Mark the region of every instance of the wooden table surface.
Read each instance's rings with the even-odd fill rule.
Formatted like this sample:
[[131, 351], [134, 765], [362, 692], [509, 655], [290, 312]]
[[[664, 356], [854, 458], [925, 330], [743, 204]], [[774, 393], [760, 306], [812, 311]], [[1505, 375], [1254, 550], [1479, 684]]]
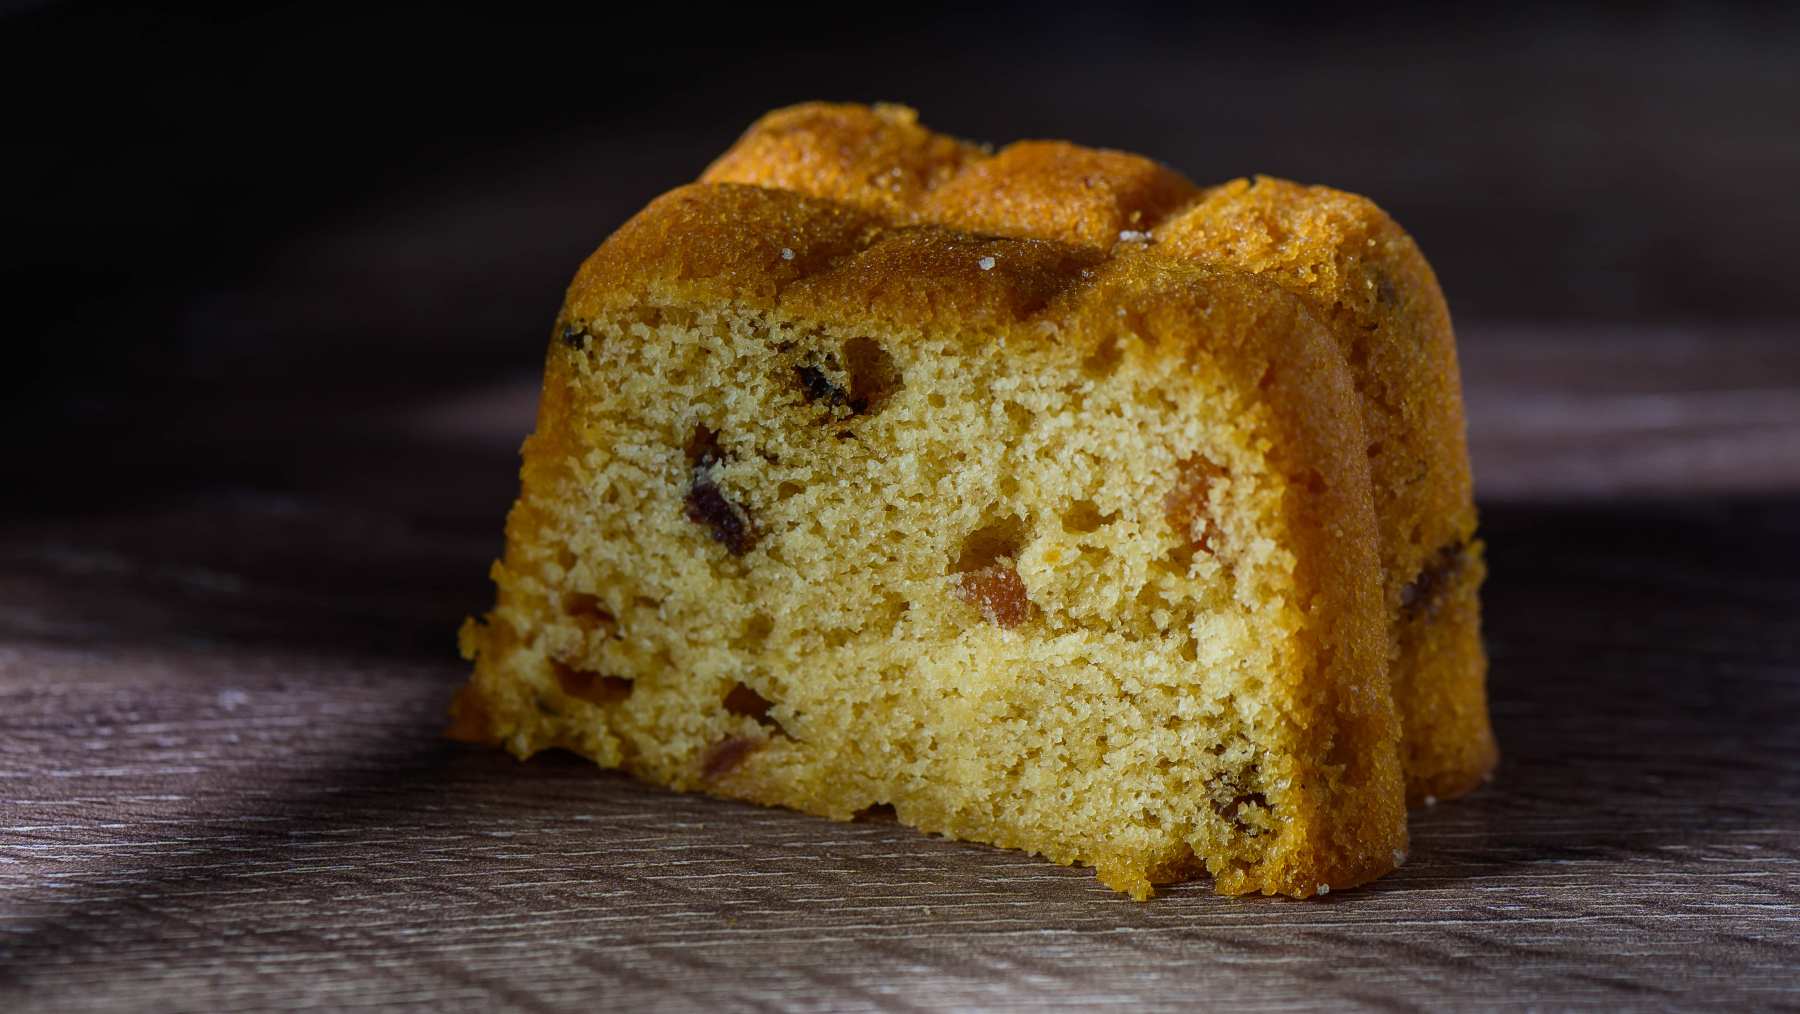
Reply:
[[1099, 886], [1090, 872], [876, 822], [848, 824], [659, 791], [558, 755], [527, 763], [439, 738], [447, 697], [464, 674], [452, 637], [462, 615], [480, 609], [535, 392], [530, 377], [408, 398], [350, 391], [330, 404], [247, 399], [124, 406], [124, 424], [70, 450], [65, 483], [0, 521], [0, 998], [6, 1009], [172, 1008], [275, 1010], [406, 1005], [527, 1010], [1041, 1008], [1323, 1008], [1797, 1006], [1800, 991], [1800, 327], [1565, 329], [1475, 324], [1462, 328], [1471, 424], [1493, 574], [1485, 596], [1495, 722], [1505, 756], [1495, 781], [1471, 797], [1414, 812], [1410, 862], [1373, 886], [1312, 901], [1216, 898], [1202, 881], [1138, 905]]

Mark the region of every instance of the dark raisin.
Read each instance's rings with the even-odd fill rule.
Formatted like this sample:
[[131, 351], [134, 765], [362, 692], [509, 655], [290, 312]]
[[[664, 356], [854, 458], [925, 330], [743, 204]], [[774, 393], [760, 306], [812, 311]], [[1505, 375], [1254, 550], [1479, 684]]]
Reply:
[[1428, 615], [1435, 614], [1444, 595], [1468, 562], [1467, 544], [1458, 542], [1443, 547], [1426, 563], [1414, 580], [1401, 590], [1401, 607], [1410, 614], [1424, 613]]
[[866, 406], [866, 401], [854, 397], [839, 386], [821, 368], [811, 365], [803, 365], [795, 368], [796, 375], [806, 398], [809, 402], [822, 402], [829, 406], [847, 405], [853, 413], [860, 413]]
[[697, 472], [685, 500], [686, 516], [692, 522], [707, 526], [713, 539], [721, 544], [734, 555], [743, 555], [755, 544], [756, 534], [745, 509], [730, 501], [713, 481], [702, 474]]
[[569, 348], [579, 350], [584, 347], [588, 336], [585, 328], [575, 324], [565, 324], [561, 330], [560, 339]]
[[702, 777], [709, 780], [719, 778], [739, 766], [753, 752], [762, 746], [767, 741], [737, 736], [731, 736], [715, 744], [706, 751], [702, 761]]

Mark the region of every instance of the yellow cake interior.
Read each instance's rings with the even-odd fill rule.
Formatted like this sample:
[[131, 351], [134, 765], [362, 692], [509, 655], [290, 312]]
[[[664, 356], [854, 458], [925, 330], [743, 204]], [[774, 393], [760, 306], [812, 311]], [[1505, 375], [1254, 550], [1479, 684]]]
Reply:
[[1152, 883], [1254, 865], [1280, 831], [1293, 777], [1287, 728], [1268, 691], [1295, 668], [1294, 560], [1279, 531], [1284, 483], [1256, 436], [1258, 415], [1203, 357], [1162, 354], [1123, 314], [1114, 333], [1070, 341], [1051, 326], [992, 334], [827, 326], [739, 306], [638, 305], [602, 319], [566, 321], [551, 353], [539, 430], [527, 447], [524, 493], [510, 520], [496, 612], [463, 630], [486, 723], [517, 756], [559, 746], [672, 786], [784, 805], [843, 820], [885, 806], [910, 826], [1094, 864], [1107, 884], [1143, 897]]

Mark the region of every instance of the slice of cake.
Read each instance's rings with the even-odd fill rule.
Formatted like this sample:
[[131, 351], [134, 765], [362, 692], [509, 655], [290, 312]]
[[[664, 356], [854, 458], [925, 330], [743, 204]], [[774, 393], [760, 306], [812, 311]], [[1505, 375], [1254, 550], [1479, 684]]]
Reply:
[[1360, 399], [1375, 498], [1395, 697], [1403, 725], [1403, 761], [1412, 800], [1458, 795], [1477, 785], [1498, 760], [1487, 711], [1478, 593], [1485, 572], [1476, 527], [1453, 332], [1437, 279], [1409, 236], [1373, 203], [1353, 194], [1263, 177], [1201, 190], [1174, 172], [1139, 156], [1054, 142], [1019, 142], [994, 153], [929, 131], [904, 107], [812, 103], [770, 113], [709, 169], [703, 180], [781, 187], [866, 208], [897, 222], [936, 223], [984, 233], [1052, 239], [1106, 250], [1140, 246], [1167, 256], [1225, 265], [1255, 273], [1298, 295], [1329, 330], [1347, 361]]
[[697, 183], [660, 198], [608, 239], [575, 278], [550, 345], [537, 430], [528, 440], [493, 612], [462, 631], [476, 673], [453, 707], [455, 734], [527, 755], [560, 746], [655, 782], [845, 819], [882, 807], [916, 828], [1094, 865], [1104, 883], [1142, 899], [1156, 885], [1210, 871], [1219, 891], [1313, 895], [1387, 872], [1405, 854], [1405, 811], [1366, 440], [1352, 375], [1328, 332], [1296, 297], [1261, 279], [1124, 244], [1113, 250], [896, 223], [883, 214], [777, 189]]

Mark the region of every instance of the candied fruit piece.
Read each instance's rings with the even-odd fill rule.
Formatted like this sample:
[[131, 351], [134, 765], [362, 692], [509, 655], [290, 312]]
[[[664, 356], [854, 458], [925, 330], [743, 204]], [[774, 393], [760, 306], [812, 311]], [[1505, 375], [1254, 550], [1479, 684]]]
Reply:
[[1197, 456], [1181, 460], [1177, 480], [1173, 488], [1164, 497], [1163, 505], [1166, 519], [1175, 531], [1187, 539], [1189, 547], [1211, 554], [1216, 553], [1222, 541], [1222, 533], [1209, 507], [1208, 496], [1213, 485], [1225, 478], [1225, 471], [1209, 460]]
[[1033, 604], [1011, 558], [1002, 557], [985, 566], [959, 574], [955, 586], [959, 597], [977, 608], [988, 621], [1007, 629], [1018, 627], [1029, 615]]
[[742, 764], [751, 754], [764, 745], [767, 741], [739, 736], [730, 736], [709, 747], [703, 756], [701, 773], [703, 778], [710, 780], [724, 776]]

